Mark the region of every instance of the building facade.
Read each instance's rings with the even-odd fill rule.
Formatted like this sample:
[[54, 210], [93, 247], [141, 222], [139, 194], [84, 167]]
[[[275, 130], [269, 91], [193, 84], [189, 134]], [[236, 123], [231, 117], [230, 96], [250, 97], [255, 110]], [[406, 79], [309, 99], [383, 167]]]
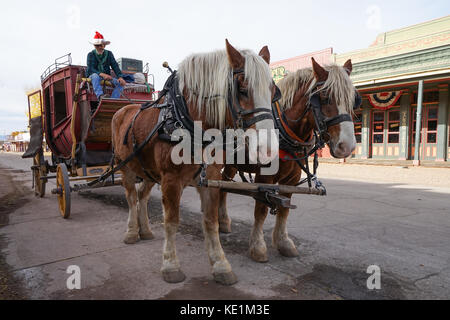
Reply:
[[[311, 56], [321, 64], [334, 63], [342, 65], [350, 58], [353, 64], [352, 81], [363, 98], [362, 106], [355, 114], [355, 131], [357, 146], [352, 158], [363, 159], [433, 161], [441, 162], [450, 160], [450, 117], [449, 96], [450, 74], [450, 16], [380, 34], [370, 47], [342, 54], [334, 54], [331, 48], [270, 64], [275, 82], [279, 81], [287, 72], [311, 66]], [[322, 157], [330, 157], [328, 150], [323, 150]]]
[[353, 157], [361, 159], [416, 160], [448, 161], [450, 157], [449, 118], [450, 50], [450, 16], [381, 34], [369, 48], [342, 54], [334, 55], [334, 62], [341, 64], [352, 58], [353, 66], [352, 79], [355, 86], [363, 97], [362, 107], [356, 112], [355, 123], [355, 132], [358, 144]]

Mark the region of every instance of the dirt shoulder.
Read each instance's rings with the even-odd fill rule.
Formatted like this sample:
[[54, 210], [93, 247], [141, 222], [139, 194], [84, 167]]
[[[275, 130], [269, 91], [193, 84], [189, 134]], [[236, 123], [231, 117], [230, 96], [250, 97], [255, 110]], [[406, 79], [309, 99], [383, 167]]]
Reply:
[[[27, 191], [21, 182], [13, 181], [11, 173], [9, 169], [0, 168], [0, 181], [2, 182], [0, 185], [0, 228], [1, 228], [7, 225], [9, 220], [9, 214], [23, 205], [27, 201], [25, 196]], [[4, 237], [0, 236], [0, 300], [26, 299], [25, 294], [18, 280], [13, 277], [12, 270], [6, 262], [5, 255], [3, 251], [6, 247], [7, 243]]]

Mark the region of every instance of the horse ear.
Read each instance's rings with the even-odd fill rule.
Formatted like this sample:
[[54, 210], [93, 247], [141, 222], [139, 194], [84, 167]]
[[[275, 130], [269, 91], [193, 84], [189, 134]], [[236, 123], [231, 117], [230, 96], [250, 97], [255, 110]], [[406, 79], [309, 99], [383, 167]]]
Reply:
[[260, 50], [259, 55], [260, 56], [270, 65], [270, 53], [268, 47], [269, 46], [265, 46]]
[[327, 71], [315, 61], [315, 60], [312, 56], [312, 64], [314, 75], [317, 81], [319, 82], [326, 81], [326, 80], [328, 77], [329, 72]]
[[238, 50], [237, 50], [229, 43], [227, 39], [226, 40], [226, 49], [228, 57], [229, 62], [232, 68], [235, 69], [243, 68], [245, 63], [245, 59]]
[[343, 67], [345, 68], [349, 76], [351, 74], [352, 70], [352, 64], [351, 59], [350, 59], [346, 61]]

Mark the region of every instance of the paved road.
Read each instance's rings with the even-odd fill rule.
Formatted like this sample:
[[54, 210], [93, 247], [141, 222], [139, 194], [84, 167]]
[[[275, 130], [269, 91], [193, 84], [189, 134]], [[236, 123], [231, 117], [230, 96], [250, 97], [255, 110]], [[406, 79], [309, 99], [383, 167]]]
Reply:
[[[121, 187], [106, 188], [72, 195], [72, 214], [70, 220], [63, 220], [59, 215], [55, 196], [48, 194], [42, 199], [35, 199], [30, 190], [31, 178], [28, 170], [29, 164], [16, 155], [0, 153], [0, 173], [2, 181], [0, 191], [0, 214], [8, 217], [0, 231], [0, 290], [3, 278], [15, 295], [20, 297], [46, 299], [98, 298], [105, 299], [262, 299], [450, 299], [450, 187], [421, 187], [417, 185], [361, 182], [323, 178], [329, 193], [328, 197], [297, 196], [293, 202], [299, 207], [289, 218], [289, 231], [300, 252], [300, 258], [289, 259], [282, 257], [269, 246], [269, 263], [259, 264], [249, 260], [247, 252], [254, 204], [247, 197], [229, 196], [229, 213], [233, 220], [233, 234], [221, 236], [222, 244], [239, 282], [231, 287], [221, 287], [213, 281], [201, 231], [198, 197], [194, 189], [185, 189], [182, 201], [182, 226], [177, 236], [177, 248], [182, 268], [187, 277], [185, 283], [170, 285], [164, 282], [159, 272], [163, 242], [162, 213], [159, 191], [155, 188], [150, 201], [150, 218], [156, 239], [129, 246], [123, 244], [122, 239], [126, 227], [127, 207]], [[71, 265], [77, 265], [81, 268], [82, 290], [71, 290], [66, 288], [67, 268]], [[381, 267], [381, 290], [367, 290], [367, 269], [371, 264]], [[270, 245], [270, 232], [274, 224], [274, 216], [266, 220], [266, 241]]]

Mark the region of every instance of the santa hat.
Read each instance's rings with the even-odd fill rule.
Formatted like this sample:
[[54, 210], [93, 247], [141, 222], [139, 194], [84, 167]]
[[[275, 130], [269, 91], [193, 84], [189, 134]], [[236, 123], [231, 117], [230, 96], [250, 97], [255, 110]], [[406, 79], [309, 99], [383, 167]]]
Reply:
[[110, 41], [105, 41], [103, 35], [96, 31], [96, 33], [93, 40], [95, 41], [89, 43], [96, 45], [102, 45], [100, 44], [109, 45], [110, 43]]

